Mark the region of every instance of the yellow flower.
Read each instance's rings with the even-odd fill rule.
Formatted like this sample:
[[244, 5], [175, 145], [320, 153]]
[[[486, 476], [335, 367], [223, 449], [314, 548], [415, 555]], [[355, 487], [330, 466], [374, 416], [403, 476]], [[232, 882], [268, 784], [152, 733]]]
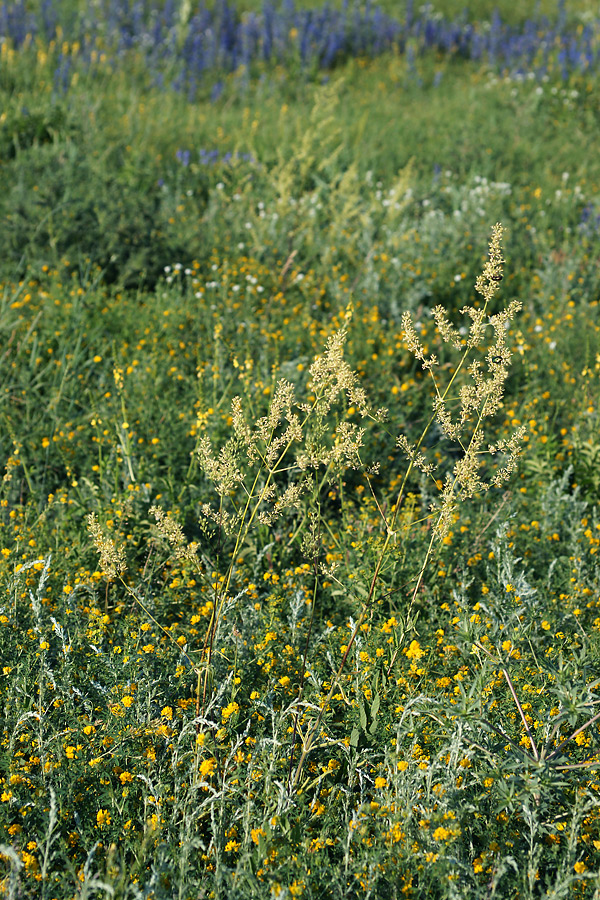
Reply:
[[397, 822], [392, 825], [391, 829], [387, 832], [385, 836], [387, 840], [391, 841], [392, 843], [396, 843], [400, 841], [405, 837], [405, 833], [401, 829], [400, 823]]
[[217, 761], [213, 758], [209, 758], [202, 761], [200, 765], [200, 774], [203, 776], [207, 776], [212, 774], [214, 770]]
[[393, 616], [387, 620], [385, 624], [380, 629], [385, 633], [390, 633], [394, 626], [398, 624], [398, 622], [395, 616]]
[[584, 862], [579, 861], [574, 864], [574, 870], [579, 874], [583, 874], [586, 870], [587, 868]]
[[385, 778], [380, 776], [375, 779], [375, 788], [380, 789], [386, 786], [387, 782]]
[[222, 721], [225, 722], [234, 714], [238, 712], [240, 708], [237, 702], [233, 701], [226, 706], [226, 707], [222, 709]]
[[417, 640], [413, 640], [410, 645], [409, 648], [404, 651], [407, 658], [417, 660], [421, 658], [426, 652], [421, 648], [419, 643]]
[[21, 855], [23, 862], [25, 866], [26, 870], [30, 870], [37, 871], [38, 865], [37, 860], [33, 854], [23, 851]]
[[97, 813], [96, 819], [97, 821], [97, 826], [100, 827], [107, 826], [111, 824], [111, 817], [109, 812], [104, 809], [100, 809]]

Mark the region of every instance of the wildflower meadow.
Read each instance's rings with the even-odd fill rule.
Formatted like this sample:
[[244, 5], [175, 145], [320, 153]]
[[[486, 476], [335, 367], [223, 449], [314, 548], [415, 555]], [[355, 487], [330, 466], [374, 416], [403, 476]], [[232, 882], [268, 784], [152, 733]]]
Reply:
[[11, 0], [0, 4], [0, 892], [8, 900], [346, 900], [600, 900], [600, 15], [591, 0], [534, 3], [385, 0], [381, 3], [308, 0]]

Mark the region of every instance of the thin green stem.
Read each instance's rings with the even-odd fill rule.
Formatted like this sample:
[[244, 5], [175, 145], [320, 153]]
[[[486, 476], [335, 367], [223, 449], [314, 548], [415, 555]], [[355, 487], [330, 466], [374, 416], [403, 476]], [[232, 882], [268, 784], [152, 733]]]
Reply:
[[151, 613], [143, 602], [125, 581], [122, 576], [119, 576], [119, 581], [128, 593], [135, 601], [143, 611], [174, 645], [178, 650], [188, 661], [193, 671], [199, 674], [199, 671], [191, 658], [176, 641], [168, 630], [163, 627]]
[[515, 703], [517, 707], [531, 744], [534, 756], [537, 762], [539, 759], [539, 755], [532, 732], [531, 731], [524, 712], [517, 695], [507, 670], [503, 666], [501, 670], [506, 680]]
[[[298, 704], [302, 697], [306, 670], [306, 666], [309, 644], [313, 625], [318, 583], [318, 573], [316, 563], [313, 563], [314, 577], [313, 594], [311, 608], [311, 614], [305, 644], [302, 661], [302, 665], [297, 697]], [[298, 730], [300, 713], [297, 711], [294, 717], [294, 723], [292, 737], [292, 745], [290, 753], [290, 761], [287, 782], [288, 792], [290, 789], [290, 783], [292, 775], [296, 738]]]
[[549, 760], [558, 755], [564, 747], [592, 724], [600, 718], [600, 712], [599, 712], [591, 718], [583, 725], [578, 728], [555, 749], [547, 758]]
[[[239, 550], [246, 538], [254, 520], [273, 480], [274, 476], [280, 472], [280, 467], [295, 439], [291, 437], [282, 449], [275, 463], [267, 469], [267, 477], [257, 497], [255, 491], [263, 468], [259, 468], [256, 473], [243, 510], [225, 581], [220, 590], [221, 599], [217, 606], [215, 596], [215, 603], [208, 628], [203, 650], [203, 655], [208, 651], [206, 662], [206, 679], [210, 668], [213, 651], [213, 646], [218, 624], [234, 573]], [[303, 428], [320, 400], [321, 395], [314, 400], [311, 408], [307, 411], [301, 426]], [[272, 431], [266, 446], [268, 446], [274, 437]], [[261, 454], [261, 460], [265, 466], [267, 462]], [[206, 698], [206, 684], [205, 682], [204, 697], [204, 703]], [[250, 508], [254, 500], [254, 507]]]

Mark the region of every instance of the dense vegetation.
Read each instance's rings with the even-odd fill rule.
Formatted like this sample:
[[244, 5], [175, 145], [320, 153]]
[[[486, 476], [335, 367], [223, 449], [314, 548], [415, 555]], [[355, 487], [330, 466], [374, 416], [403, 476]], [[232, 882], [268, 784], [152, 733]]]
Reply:
[[0, 3], [0, 440], [4, 473], [0, 488], [0, 881], [9, 898], [480, 898], [600, 898], [600, 693], [600, 158], [600, 21], [591, 2], [540, 6], [529, 20], [512, 4], [438, 2], [436, 6], [243, 4], [108, 0], [59, 2]]

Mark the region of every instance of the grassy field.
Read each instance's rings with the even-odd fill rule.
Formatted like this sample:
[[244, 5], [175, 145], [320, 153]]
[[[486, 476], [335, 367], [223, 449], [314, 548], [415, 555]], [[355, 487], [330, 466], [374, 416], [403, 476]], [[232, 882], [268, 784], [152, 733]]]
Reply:
[[0, 440], [4, 473], [0, 486], [0, 893], [10, 899], [407, 898], [450, 900], [600, 899], [600, 200], [600, 23], [594, 3], [470, 4], [468, 17], [454, 0], [418, 9], [407, 4], [282, 6], [69, 1], [0, 4]]

